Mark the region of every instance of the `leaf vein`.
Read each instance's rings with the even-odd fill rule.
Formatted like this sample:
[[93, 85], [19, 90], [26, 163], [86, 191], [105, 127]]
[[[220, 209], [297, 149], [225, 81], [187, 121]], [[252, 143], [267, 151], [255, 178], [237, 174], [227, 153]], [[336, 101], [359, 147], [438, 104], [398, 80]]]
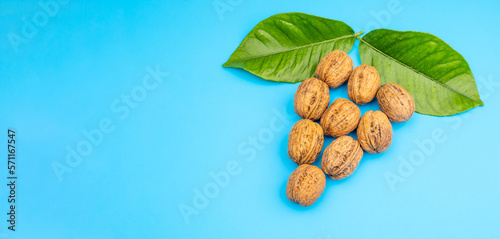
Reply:
[[259, 58], [263, 58], [269, 56], [283, 53], [310, 47], [324, 44], [337, 41], [339, 40], [351, 38], [356, 36], [356, 34], [353, 34], [349, 35], [345, 35], [340, 37], [334, 38], [319, 42], [317, 42], [305, 45], [295, 47], [291, 48], [281, 51], [265, 54], [252, 57], [235, 61], [227, 62], [225, 65], [247, 61], [254, 60]]

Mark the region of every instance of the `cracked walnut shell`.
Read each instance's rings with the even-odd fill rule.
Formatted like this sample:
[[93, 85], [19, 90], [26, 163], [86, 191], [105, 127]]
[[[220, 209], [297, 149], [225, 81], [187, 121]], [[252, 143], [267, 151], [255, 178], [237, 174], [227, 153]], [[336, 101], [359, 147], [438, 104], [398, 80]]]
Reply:
[[415, 111], [415, 103], [413, 97], [404, 88], [397, 84], [391, 83], [387, 83], [382, 86], [378, 91], [377, 96], [377, 101], [380, 108], [382, 112], [386, 114], [390, 121], [398, 123], [406, 121], [410, 119]]
[[324, 140], [323, 129], [319, 124], [312, 121], [308, 119], [302, 119], [297, 122], [293, 127], [289, 135], [288, 144], [288, 155], [293, 161], [299, 165], [304, 164], [310, 164], [314, 162], [320, 153], [323, 147]]
[[390, 145], [392, 141], [392, 126], [387, 116], [383, 112], [379, 111], [367, 111], [363, 116], [360, 121], [358, 126], [357, 133], [358, 140], [361, 146], [366, 152], [374, 154], [375, 153], [380, 153], [387, 150]]
[[325, 82], [330, 88], [334, 88], [338, 87], [344, 83], [349, 77], [351, 73], [353, 68], [353, 64], [352, 60], [345, 52], [338, 50], [334, 50], [321, 59], [316, 69], [315, 74], [317, 78]]
[[349, 176], [357, 167], [363, 155], [363, 150], [360, 145], [358, 141], [349, 136], [342, 136], [332, 142], [324, 151], [321, 163], [321, 167], [325, 173], [335, 180], [343, 179]]
[[294, 97], [294, 107], [296, 114], [305, 119], [309, 119], [315, 121], [321, 118], [322, 115], [328, 106], [330, 100], [329, 93], [329, 89], [327, 84], [315, 78], [309, 78], [300, 84], [298, 87]]
[[380, 76], [378, 72], [374, 67], [364, 64], [354, 68], [354, 69], [349, 79], [347, 87], [348, 91], [348, 96], [354, 103], [362, 105], [366, 104], [372, 101], [377, 93], [380, 86]]
[[304, 164], [298, 167], [290, 176], [287, 183], [286, 193], [289, 200], [293, 202], [297, 203], [305, 207], [312, 205], [320, 196], [324, 190], [326, 182], [326, 177], [322, 170], [316, 166], [312, 165]]
[[353, 131], [358, 125], [361, 115], [360, 110], [357, 105], [350, 101], [344, 98], [337, 98], [324, 113], [320, 121], [325, 134], [329, 136], [338, 137], [346, 135]]

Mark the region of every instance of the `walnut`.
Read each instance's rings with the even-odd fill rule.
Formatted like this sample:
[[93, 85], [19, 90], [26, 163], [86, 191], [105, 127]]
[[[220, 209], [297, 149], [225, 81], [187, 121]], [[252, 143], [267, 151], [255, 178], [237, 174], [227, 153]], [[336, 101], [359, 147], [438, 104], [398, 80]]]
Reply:
[[347, 177], [355, 170], [359, 163], [363, 155], [363, 150], [360, 145], [358, 141], [349, 136], [342, 136], [332, 142], [324, 151], [321, 163], [321, 167], [325, 173], [335, 180], [343, 179]]
[[363, 116], [360, 121], [358, 126], [357, 133], [358, 140], [361, 146], [366, 152], [371, 153], [380, 153], [387, 150], [390, 145], [392, 141], [392, 126], [387, 116], [383, 112], [379, 111], [367, 111]]
[[415, 103], [413, 97], [404, 88], [397, 84], [391, 83], [387, 83], [382, 86], [378, 91], [377, 96], [377, 101], [380, 108], [382, 112], [386, 114], [390, 121], [398, 123], [406, 121], [410, 119], [415, 111]]
[[293, 171], [288, 180], [287, 185], [286, 193], [289, 200], [293, 202], [297, 203], [305, 207], [312, 205], [320, 196], [324, 190], [326, 182], [326, 178], [322, 170], [316, 166], [305, 164], [298, 167], [295, 171]]
[[329, 136], [338, 137], [349, 134], [351, 132], [357, 127], [360, 119], [361, 113], [359, 108], [352, 102], [344, 98], [339, 98], [333, 102], [330, 106], [324, 113], [320, 121], [325, 134]]
[[305, 119], [310, 119], [314, 121], [320, 119], [323, 113], [328, 106], [330, 100], [329, 93], [329, 89], [327, 84], [315, 78], [309, 78], [303, 82], [299, 85], [295, 94], [294, 101], [294, 107], [296, 114]]
[[351, 73], [353, 68], [353, 64], [352, 60], [345, 52], [338, 50], [334, 50], [321, 59], [316, 69], [315, 74], [317, 78], [325, 82], [330, 88], [334, 88], [338, 87], [344, 83], [349, 77]]
[[314, 162], [322, 150], [324, 141], [324, 137], [322, 128], [319, 124], [312, 121], [308, 119], [302, 119], [297, 122], [293, 127], [289, 135], [288, 144], [288, 155], [293, 161], [299, 165], [304, 164], [310, 164]]
[[348, 89], [348, 95], [351, 100], [357, 104], [363, 105], [371, 102], [377, 93], [377, 91], [380, 86], [380, 77], [378, 71], [374, 67], [364, 64], [355, 68], [350, 76], [347, 87]]

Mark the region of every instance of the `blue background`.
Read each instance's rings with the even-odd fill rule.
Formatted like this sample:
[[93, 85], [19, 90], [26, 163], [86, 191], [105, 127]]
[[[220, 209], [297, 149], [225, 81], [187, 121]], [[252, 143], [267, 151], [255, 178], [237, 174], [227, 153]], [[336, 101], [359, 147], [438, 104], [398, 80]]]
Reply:
[[[17, 232], [7, 232], [7, 181], [0, 188], [0, 238], [332, 238], [500, 238], [500, 190], [498, 149], [500, 128], [500, 75], [498, 46], [500, 37], [498, 29], [500, 4], [496, 1], [400, 1], [396, 13], [389, 11], [389, 1], [231, 1], [108, 1], [89, 3], [74, 1], [59, 4], [58, 12], [37, 27], [37, 34], [23, 35], [23, 28], [44, 8], [36, 1], [1, 1], [0, 7], [0, 130], [11, 128], [17, 131]], [[453, 117], [433, 117], [416, 114], [409, 122], [394, 125], [394, 140], [388, 151], [377, 155], [365, 154], [356, 172], [345, 180], [335, 181], [328, 178], [324, 193], [312, 207], [303, 208], [288, 201], [285, 194], [286, 181], [296, 166], [287, 156], [287, 137], [293, 123], [300, 119], [292, 109], [293, 95], [298, 85], [268, 82], [239, 69], [226, 69], [221, 67], [249, 31], [260, 21], [274, 14], [296, 11], [344, 21], [357, 32], [380, 27], [398, 30], [412, 30], [432, 33], [443, 39], [466, 58], [474, 74], [485, 105]], [[70, 166], [66, 161], [68, 147], [74, 149], [87, 139], [82, 132], [98, 128], [102, 120], [111, 122], [112, 132], [103, 134], [102, 140], [88, 149], [89, 154]], [[169, 73], [154, 89], [141, 91], [143, 77], [148, 75], [148, 67]], [[210, 173], [221, 174], [229, 166], [232, 174], [218, 186]], [[331, 98], [346, 97], [346, 85], [331, 91]], [[353, 58], [355, 66], [360, 64], [357, 42], [349, 54]], [[134, 108], [125, 104], [121, 96], [135, 94]], [[26, 40], [14, 46], [8, 39], [13, 33]], [[388, 174], [400, 176], [403, 181], [392, 183], [385, 178]], [[228, 11], [217, 13], [214, 3], [224, 3]], [[378, 108], [376, 102], [361, 107], [362, 112]], [[0, 166], [1, 177], [7, 177], [6, 160]], [[53, 165], [64, 165], [68, 171], [57, 173]], [[182, 216], [181, 208], [190, 208], [192, 214]], [[417, 142], [427, 142], [428, 152], [422, 149]], [[259, 146], [251, 146], [251, 138], [256, 138]], [[432, 134], [441, 134], [439, 141], [433, 139]], [[199, 199], [198, 190], [204, 194], [205, 200]], [[327, 137], [325, 147], [333, 140]]]

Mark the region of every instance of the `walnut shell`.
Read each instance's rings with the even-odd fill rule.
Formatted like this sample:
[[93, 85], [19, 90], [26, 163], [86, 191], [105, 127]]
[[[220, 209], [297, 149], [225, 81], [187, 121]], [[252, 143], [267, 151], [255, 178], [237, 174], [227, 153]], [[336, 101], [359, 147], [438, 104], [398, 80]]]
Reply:
[[322, 150], [324, 141], [324, 137], [322, 128], [319, 124], [312, 121], [308, 119], [302, 119], [297, 122], [293, 127], [289, 135], [288, 144], [288, 155], [293, 161], [299, 165], [304, 164], [310, 164], [314, 162]]
[[398, 123], [406, 121], [410, 119], [415, 111], [415, 103], [413, 97], [404, 88], [397, 84], [391, 83], [387, 83], [382, 86], [378, 91], [377, 96], [377, 101], [380, 108], [382, 112], [386, 114], [390, 121]]
[[300, 84], [298, 87], [294, 97], [294, 107], [296, 114], [305, 119], [310, 119], [314, 121], [320, 119], [323, 113], [327, 108], [330, 100], [329, 93], [329, 89], [327, 84], [315, 78], [309, 78]]
[[387, 116], [383, 112], [379, 111], [367, 111], [363, 116], [360, 121], [358, 126], [357, 133], [358, 140], [361, 146], [366, 152], [374, 154], [375, 153], [380, 153], [387, 150], [390, 145], [392, 141], [392, 126]]
[[320, 196], [324, 190], [326, 182], [326, 177], [322, 170], [316, 166], [312, 165], [304, 164], [298, 167], [295, 171], [293, 171], [288, 180], [287, 185], [286, 193], [289, 200], [293, 202], [297, 203], [305, 207], [312, 205]]
[[362, 105], [366, 104], [372, 101], [375, 96], [380, 85], [380, 77], [378, 71], [374, 67], [364, 64], [355, 68], [350, 76], [347, 87], [348, 89], [348, 96], [354, 103]]
[[360, 109], [352, 102], [344, 98], [339, 98], [333, 102], [330, 106], [324, 113], [320, 121], [325, 134], [329, 136], [338, 137], [348, 134], [354, 130], [358, 125], [361, 115]]
[[317, 78], [325, 82], [330, 88], [334, 88], [338, 87], [344, 83], [349, 77], [351, 73], [353, 68], [353, 64], [352, 60], [345, 52], [338, 50], [334, 50], [321, 59], [316, 69], [315, 74]]
[[342, 136], [332, 142], [324, 151], [321, 163], [321, 167], [325, 173], [335, 180], [343, 179], [349, 176], [357, 167], [363, 155], [363, 150], [360, 145], [358, 141], [349, 136]]

